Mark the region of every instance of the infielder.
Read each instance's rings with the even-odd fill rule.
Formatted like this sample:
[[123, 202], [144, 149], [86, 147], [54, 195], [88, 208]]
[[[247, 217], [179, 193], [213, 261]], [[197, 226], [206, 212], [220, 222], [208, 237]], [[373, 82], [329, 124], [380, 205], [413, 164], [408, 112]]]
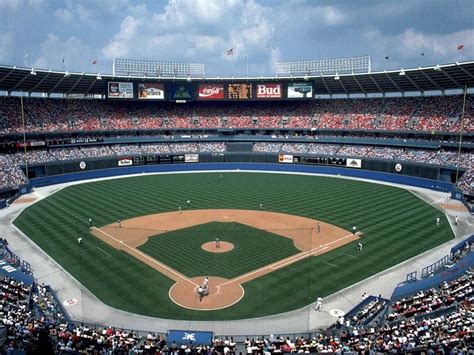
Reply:
[[318, 221], [317, 225], [316, 230], [317, 228], [317, 233], [320, 233], [321, 229], [320, 223]]

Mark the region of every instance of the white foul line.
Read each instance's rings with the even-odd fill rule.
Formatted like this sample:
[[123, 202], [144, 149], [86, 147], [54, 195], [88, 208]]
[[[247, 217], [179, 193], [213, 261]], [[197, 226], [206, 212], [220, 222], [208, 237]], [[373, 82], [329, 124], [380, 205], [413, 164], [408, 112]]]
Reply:
[[132, 247], [126, 244], [122, 241], [117, 239], [109, 234], [96, 227], [91, 227], [94, 229], [101, 232], [106, 235], [106, 236], [123, 245], [133, 251], [137, 253], [143, 257], [156, 264], [174, 274], [182, 279], [191, 283], [195, 285], [196, 286], [200, 286], [194, 282], [186, 277], [175, 270], [169, 267], [144, 253], [139, 250]]
[[223, 286], [254, 274], [263, 270], [270, 269], [275, 270], [285, 266], [314, 253], [316, 253], [328, 248], [331, 245], [338, 242], [353, 236], [355, 235], [360, 236], [361, 232], [354, 233], [356, 234], [351, 233], [345, 236], [325, 244], [319, 247], [292, 256], [286, 259], [281, 260], [275, 263], [265, 266], [242, 275], [228, 281], [224, 283], [218, 286]]

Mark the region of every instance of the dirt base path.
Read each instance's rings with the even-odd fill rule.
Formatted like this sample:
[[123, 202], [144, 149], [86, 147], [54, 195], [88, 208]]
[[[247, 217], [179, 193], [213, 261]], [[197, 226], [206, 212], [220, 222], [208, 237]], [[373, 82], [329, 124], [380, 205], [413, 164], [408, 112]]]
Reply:
[[[98, 228], [92, 227], [92, 234], [117, 249], [125, 251], [170, 278], [177, 282], [169, 289], [169, 295], [172, 301], [181, 306], [190, 309], [203, 310], [214, 310], [229, 307], [241, 300], [245, 294], [242, 284], [311, 256], [323, 254], [359, 238], [360, 233], [353, 234], [346, 230], [324, 222], [298, 216], [272, 212], [244, 210], [191, 210], [193, 211], [170, 212], [139, 217], [119, 222]], [[209, 295], [199, 299], [197, 291], [205, 276], [189, 278], [137, 249], [137, 247], [145, 243], [151, 236], [210, 222], [236, 222], [260, 229], [269, 231], [275, 234], [292, 239], [295, 247], [302, 252], [229, 280], [213, 276], [209, 281], [210, 289]]]

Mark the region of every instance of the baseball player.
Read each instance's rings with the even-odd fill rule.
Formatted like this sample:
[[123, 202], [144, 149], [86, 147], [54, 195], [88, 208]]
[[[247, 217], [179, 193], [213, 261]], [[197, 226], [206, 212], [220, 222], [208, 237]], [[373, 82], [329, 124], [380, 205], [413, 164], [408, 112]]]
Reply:
[[322, 310], [322, 306], [323, 300], [320, 296], [319, 298], [318, 296], [316, 304], [315, 311], [319, 311], [320, 313]]
[[261, 203], [259, 205], [261, 211], [263, 208], [263, 203]]
[[353, 234], [355, 235], [357, 229], [356, 226], [353, 226], [352, 231]]
[[220, 240], [217, 236], [215, 239], [215, 246], [216, 248], [220, 248]]
[[117, 223], [119, 228], [122, 228], [121, 220], [118, 220]]
[[82, 239], [83, 238], [79, 237], [77, 239], [78, 244], [81, 244], [82, 243]]
[[91, 229], [92, 225], [92, 220], [90, 217], [88, 221], [89, 221], [89, 226]]
[[321, 229], [320, 223], [318, 221], [317, 225], [316, 230], [317, 228], [317, 233], [320, 233]]
[[358, 251], [362, 251], [363, 247], [363, 245], [360, 241], [358, 244]]
[[191, 203], [190, 199], [189, 201], [188, 199], [187, 201], [186, 204], [187, 202], [187, 207], [189, 207]]
[[178, 208], [179, 213], [183, 212], [182, 211], [182, 209], [180, 205]]
[[436, 219], [436, 225], [440, 226], [439, 225], [440, 223], [440, 219], [438, 216]]
[[456, 215], [454, 219], [454, 224], [457, 226], [459, 223], [459, 217]]

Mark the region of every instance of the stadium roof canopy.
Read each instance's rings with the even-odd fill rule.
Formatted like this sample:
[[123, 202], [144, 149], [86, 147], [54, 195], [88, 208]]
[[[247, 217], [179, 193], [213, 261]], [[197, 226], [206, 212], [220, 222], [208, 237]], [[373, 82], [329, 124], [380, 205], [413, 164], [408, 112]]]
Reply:
[[411, 69], [365, 73], [332, 75], [322, 75], [298, 77], [229, 77], [190, 78], [122, 76], [115, 76], [111, 74], [85, 73], [78, 73], [50, 70], [44, 70], [0, 65], [0, 91], [5, 91], [9, 93], [16, 92], [55, 94], [106, 95], [106, 81], [161, 82], [233, 82], [262, 81], [270, 82], [307, 81], [313, 81], [314, 95], [336, 95], [402, 93], [409, 92], [444, 91], [464, 88], [465, 84], [469, 88], [474, 87], [474, 61]]

